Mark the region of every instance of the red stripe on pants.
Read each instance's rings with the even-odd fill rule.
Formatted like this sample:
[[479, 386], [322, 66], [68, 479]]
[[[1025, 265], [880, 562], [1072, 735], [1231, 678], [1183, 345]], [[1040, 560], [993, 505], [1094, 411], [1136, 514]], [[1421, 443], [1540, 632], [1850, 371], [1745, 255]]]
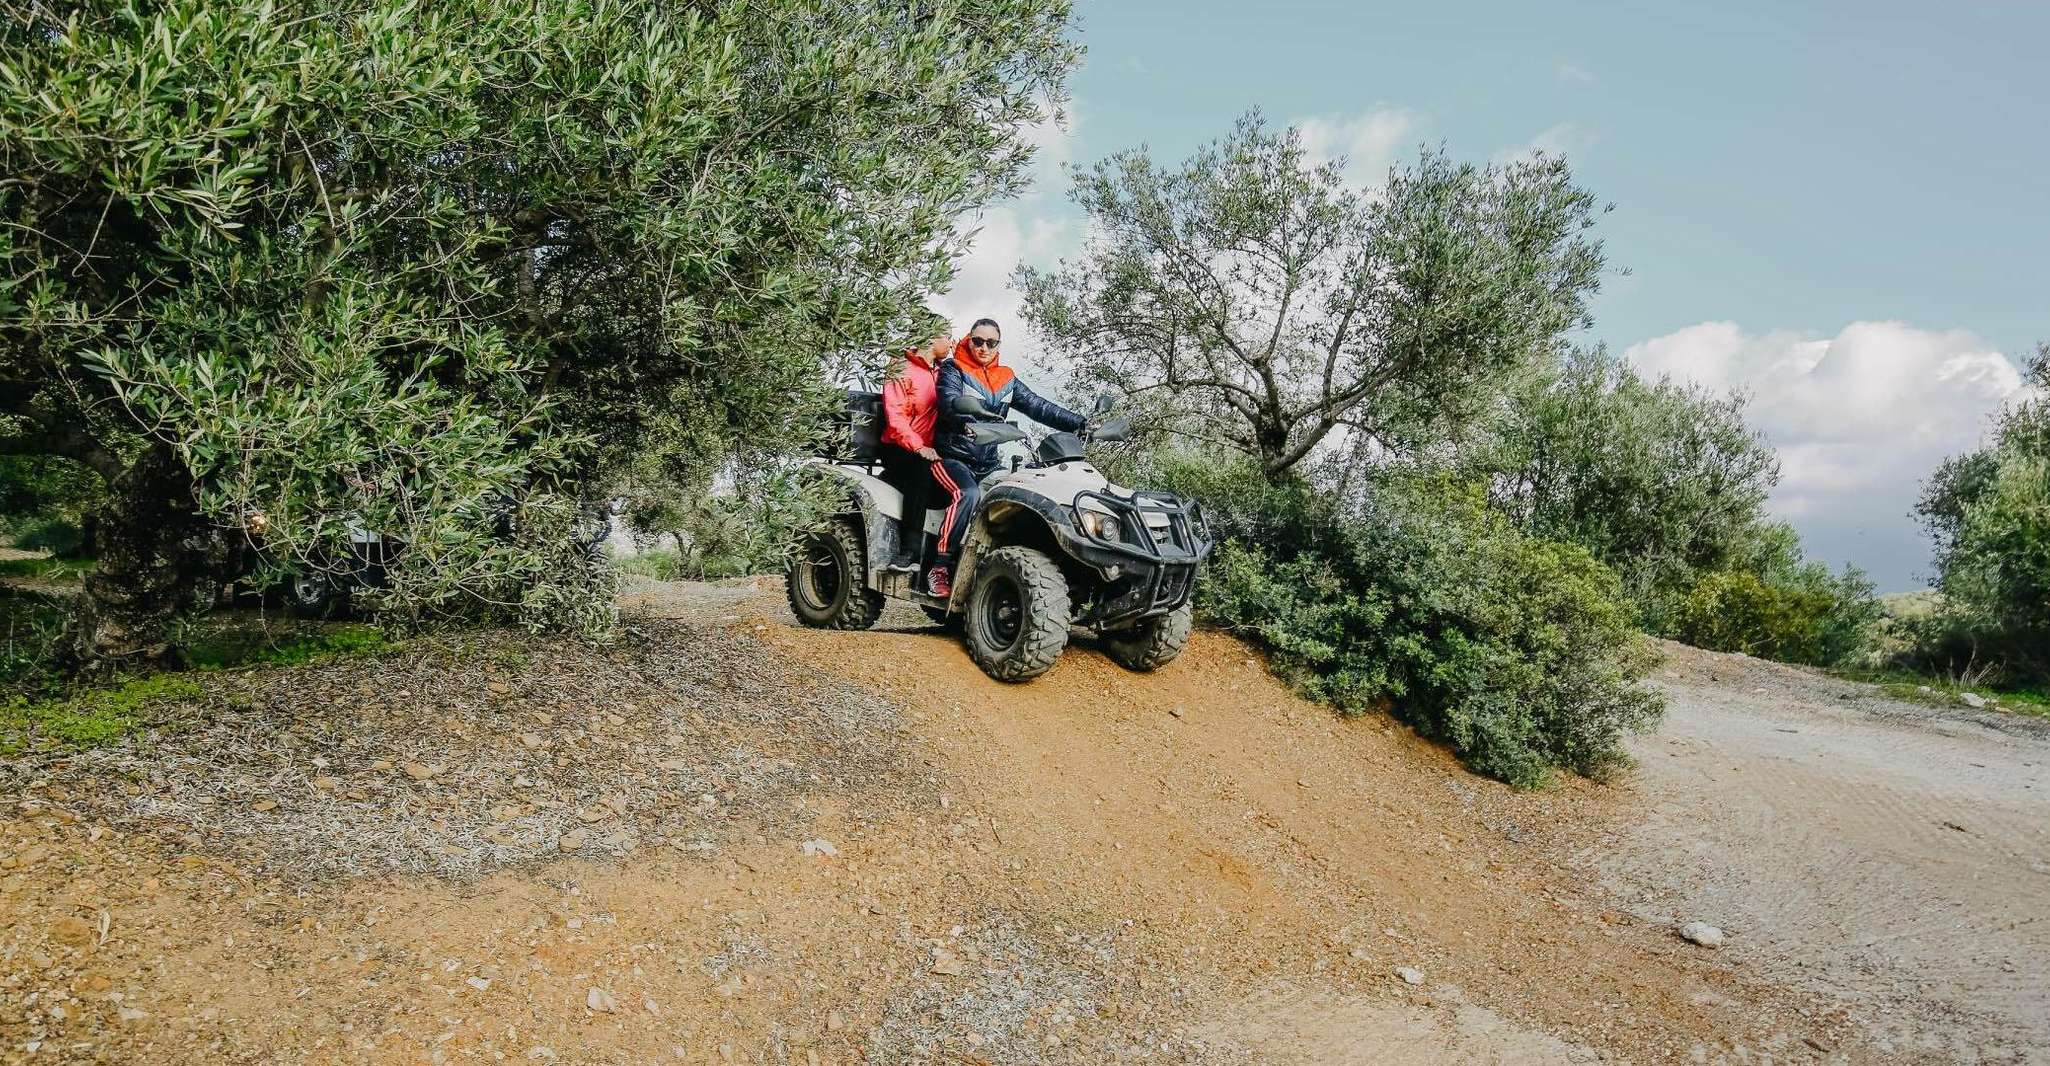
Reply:
[[950, 503], [943, 516], [943, 523], [936, 550], [942, 555], [947, 554], [949, 549], [949, 535], [953, 525], [961, 497], [961, 490], [946, 471], [943, 463], [935, 461], [931, 464], [934, 477], [950, 494]]

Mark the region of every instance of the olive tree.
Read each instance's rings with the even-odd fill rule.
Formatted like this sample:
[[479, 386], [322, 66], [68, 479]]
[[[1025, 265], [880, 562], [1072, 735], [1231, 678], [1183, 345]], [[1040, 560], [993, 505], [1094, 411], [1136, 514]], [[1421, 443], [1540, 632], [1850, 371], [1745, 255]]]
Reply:
[[63, 456], [94, 469], [110, 488], [98, 522], [100, 555], [70, 645], [82, 665], [148, 662], [168, 657], [165, 622], [226, 539], [276, 568], [307, 570], [344, 556], [352, 531], [375, 530], [401, 542], [380, 606], [405, 619], [494, 608], [535, 624], [603, 625], [611, 605], [600, 575], [571, 558], [560, 534], [581, 496], [635, 468], [712, 469], [738, 440], [762, 447], [795, 439], [821, 395], [821, 363], [894, 334], [949, 277], [957, 216], [1019, 187], [1030, 151], [1027, 128], [1056, 106], [1077, 51], [1067, 38], [1068, 0], [705, 0], [686, 4], [638, 0], [170, 0], [154, 3], [0, 1], [0, 453]]
[[1314, 161], [1295, 128], [1273, 132], [1256, 112], [1240, 119], [1232, 133], [1175, 167], [1161, 166], [1141, 147], [1076, 172], [1070, 197], [1089, 217], [1087, 250], [1053, 270], [1019, 269], [1025, 315], [1083, 388], [1110, 387], [1162, 409], [1175, 431], [1253, 456], [1269, 477], [1282, 477], [1340, 430], [1386, 453], [1405, 454], [1444, 440], [1491, 406], [1512, 372], [1555, 356], [1562, 333], [1586, 320], [1585, 300], [1597, 288], [1604, 254], [1590, 234], [1596, 202], [1573, 184], [1563, 160], [1541, 156], [1500, 166], [1463, 165], [1428, 150], [1373, 191], [1349, 188], [1341, 176], [1342, 160]]
[[1948, 670], [1993, 664], [2005, 672], [2009, 681], [2050, 682], [2050, 344], [2040, 345], [2026, 364], [2026, 378], [2032, 390], [2000, 416], [1992, 442], [1984, 449], [1945, 461], [1927, 480], [1917, 511], [1936, 544], [1937, 588], [1943, 593], [1943, 606], [1923, 653]]
[[1778, 454], [1744, 419], [1746, 399], [1664, 379], [1646, 382], [1632, 367], [1602, 349], [1574, 351], [1555, 371], [1538, 375], [1511, 394], [1509, 402], [1465, 456], [1465, 464], [1488, 479], [1492, 504], [1537, 536], [1579, 543], [1621, 575], [1625, 589], [1642, 605], [1686, 589], [1699, 572], [1754, 566], [1759, 528], [1769, 521], [1764, 506], [1780, 475]]

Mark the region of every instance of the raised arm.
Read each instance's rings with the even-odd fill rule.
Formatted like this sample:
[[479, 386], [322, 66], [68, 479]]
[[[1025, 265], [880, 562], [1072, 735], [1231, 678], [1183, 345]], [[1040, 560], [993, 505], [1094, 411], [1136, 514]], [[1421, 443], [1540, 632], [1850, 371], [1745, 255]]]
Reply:
[[1085, 426], [1086, 418], [1036, 394], [1020, 379], [1014, 379], [1011, 406], [1020, 410], [1035, 421], [1054, 428], [1071, 432], [1078, 432]]

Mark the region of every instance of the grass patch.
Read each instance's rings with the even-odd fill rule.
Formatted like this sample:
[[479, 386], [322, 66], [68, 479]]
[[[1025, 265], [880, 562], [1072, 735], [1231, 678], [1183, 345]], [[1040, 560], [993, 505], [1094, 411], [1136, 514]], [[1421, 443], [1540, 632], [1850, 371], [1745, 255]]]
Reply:
[[149, 726], [152, 705], [201, 697], [199, 674], [252, 667], [294, 667], [339, 657], [372, 654], [394, 646], [379, 628], [363, 624], [303, 623], [276, 625], [234, 614], [213, 615], [188, 625], [178, 636], [189, 669], [123, 680], [109, 686], [69, 689], [47, 667], [51, 635], [61, 633], [67, 607], [43, 597], [12, 595], [0, 597], [0, 682], [8, 691], [0, 691], [0, 755], [16, 755], [31, 749], [79, 750], [118, 741]]
[[679, 553], [672, 551], [656, 550], [614, 560], [616, 568], [623, 573], [663, 580], [675, 580], [681, 578], [683, 567]]
[[112, 687], [87, 691], [65, 698], [32, 699], [18, 695], [0, 704], [0, 754], [15, 755], [35, 745], [75, 750], [111, 742], [136, 732], [148, 724], [148, 709], [162, 702], [195, 699], [203, 693], [200, 685], [187, 675], [163, 674], [123, 682]]
[[296, 666], [334, 657], [375, 653], [392, 646], [382, 630], [363, 624], [332, 624], [318, 627], [274, 629], [270, 627], [217, 626], [193, 630], [183, 647], [187, 662], [193, 669], [205, 671], [257, 666]]
[[96, 559], [60, 559], [51, 557], [0, 560], [0, 577], [7, 577], [52, 580], [80, 580], [96, 567]]
[[2032, 716], [2050, 718], [2050, 693], [2040, 689], [2010, 687], [1986, 684], [1967, 684], [1957, 679], [1923, 675], [1901, 670], [1842, 669], [1829, 672], [1844, 679], [1879, 685], [1889, 696], [1902, 700], [1949, 707], [1966, 706], [1963, 695], [1969, 692], [1994, 702], [1987, 709]]
[[0, 698], [47, 689], [53, 682], [48, 666], [69, 615], [68, 607], [57, 598], [13, 588], [0, 587]]
[[686, 556], [672, 550], [654, 550], [614, 560], [619, 572], [661, 580], [721, 580], [749, 575], [754, 569], [745, 558], [735, 555]]

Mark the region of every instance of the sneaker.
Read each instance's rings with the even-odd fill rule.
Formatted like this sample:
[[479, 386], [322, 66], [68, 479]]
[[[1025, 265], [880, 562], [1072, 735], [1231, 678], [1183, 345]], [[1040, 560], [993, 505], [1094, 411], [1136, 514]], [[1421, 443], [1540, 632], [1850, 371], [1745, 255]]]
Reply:
[[885, 569], [898, 572], [915, 573], [918, 568], [918, 561], [915, 555], [906, 554], [896, 556], [886, 565]]
[[949, 568], [945, 566], [936, 566], [930, 572], [928, 580], [930, 593], [936, 597], [947, 598], [951, 596], [951, 584]]

